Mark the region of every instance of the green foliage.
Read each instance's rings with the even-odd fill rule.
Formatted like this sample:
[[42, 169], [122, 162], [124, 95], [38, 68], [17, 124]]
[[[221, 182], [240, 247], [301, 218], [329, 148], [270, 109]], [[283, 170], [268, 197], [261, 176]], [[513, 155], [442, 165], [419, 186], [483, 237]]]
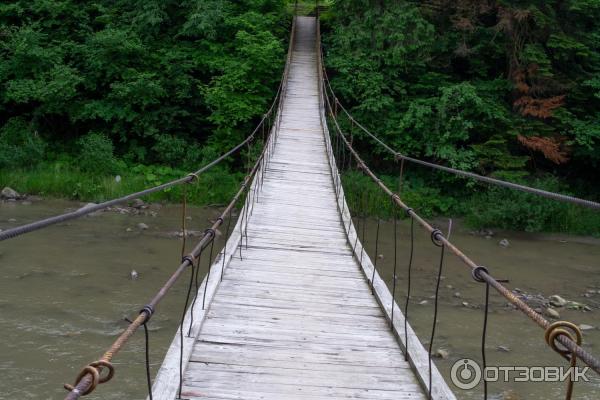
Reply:
[[[475, 196], [470, 200], [469, 207], [470, 211], [467, 215], [467, 222], [476, 227], [496, 227], [505, 229], [522, 230], [530, 232], [547, 231], [600, 235], [600, 215], [595, 211], [522, 192], [503, 188], [493, 187]], [[551, 191], [558, 191], [568, 194], [564, 186], [559, 184], [557, 180], [551, 177], [543, 179], [538, 179], [529, 183], [536, 187]]]
[[[538, 1], [440, 1], [349, 0], [335, 3], [323, 29], [326, 65], [333, 89], [342, 102], [359, 121], [398, 152], [450, 166], [512, 181], [523, 182], [594, 198], [599, 197], [600, 177], [596, 170], [600, 164], [600, 3], [596, 0]], [[471, 213], [464, 205], [473, 203], [473, 224], [532, 230], [578, 231], [575, 221], [589, 228], [586, 217], [571, 208], [496, 190], [471, 193], [481, 188], [472, 182], [419, 169], [409, 180], [404, 195], [428, 213]], [[384, 150], [342, 118], [342, 126], [348, 133], [352, 130], [354, 143], [365, 160], [381, 174], [398, 171]], [[539, 137], [541, 146], [527, 146], [522, 137]], [[436, 184], [439, 191], [422, 191], [417, 177], [425, 178], [422, 188]], [[436, 206], [429, 198], [459, 198]], [[547, 175], [552, 177], [540, 181], [532, 178]]]
[[83, 171], [100, 175], [118, 173], [118, 164], [114, 154], [114, 149], [113, 144], [109, 138], [102, 134], [96, 133], [91, 133], [84, 136], [76, 142], [79, 147], [78, 158], [77, 156], [78, 165]]
[[209, 144], [221, 151], [244, 136], [266, 109], [272, 98], [282, 70], [289, 17], [285, 12], [286, 0], [247, 0], [123, 1], [76, 2], [72, 0], [11, 0], [0, 5], [0, 126], [16, 116], [27, 122], [59, 151], [73, 147], [75, 140], [93, 131], [113, 139], [116, 156], [125, 155], [132, 161], [175, 163], [172, 158], [165, 160], [150, 150], [166, 136], [191, 144], [195, 155], [187, 164], [196, 164], [201, 153], [195, 145]]
[[46, 146], [45, 142], [40, 138], [37, 132], [32, 130], [30, 125], [22, 119], [18, 118], [11, 118], [0, 130], [0, 168], [7, 168], [11, 169], [20, 167], [33, 166], [39, 163], [43, 158]]

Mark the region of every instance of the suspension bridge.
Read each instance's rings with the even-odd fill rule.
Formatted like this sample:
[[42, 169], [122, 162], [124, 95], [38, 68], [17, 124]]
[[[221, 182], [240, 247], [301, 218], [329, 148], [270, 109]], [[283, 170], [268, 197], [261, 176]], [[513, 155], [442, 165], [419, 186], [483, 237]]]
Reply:
[[[348, 161], [373, 180], [389, 198], [391, 204], [417, 224], [431, 233], [432, 246], [441, 252], [435, 290], [439, 289], [445, 251], [452, 253], [464, 262], [473, 278], [486, 286], [485, 320], [491, 287], [546, 331], [547, 344], [574, 365], [578, 359], [600, 374], [600, 361], [581, 347], [581, 336], [576, 325], [565, 321], [550, 323], [511, 292], [484, 267], [477, 264], [399, 198], [366, 165], [342, 131], [335, 117], [340, 104], [330, 88], [323, 68], [318, 17], [294, 17], [286, 66], [275, 101], [253, 133], [242, 143], [206, 167], [183, 178], [141, 192], [9, 230], [0, 233], [1, 241], [172, 186], [192, 184], [202, 172], [261, 137], [265, 146], [231, 202], [190, 252], [186, 252], [184, 233], [181, 263], [165, 284], [100, 359], [84, 367], [73, 385], [66, 385], [68, 399], [75, 399], [90, 393], [116, 375], [112, 359], [141, 326], [146, 330], [158, 305], [178, 279], [191, 269], [188, 292], [180, 325], [154, 380], [147, 368], [149, 399], [346, 399], [456, 399], [432, 361], [438, 303], [436, 295], [431, 335], [426, 349], [407, 322], [408, 298], [401, 309], [394, 285], [391, 292], [377, 272], [377, 257], [371, 259], [362, 245], [358, 227], [354, 227], [338, 167]], [[217, 228], [227, 225], [225, 248], [217, 251], [213, 248]], [[599, 204], [541, 191], [541, 195], [596, 208]], [[204, 256], [213, 261], [203, 281], [199, 282], [199, 259]], [[239, 204], [241, 210], [236, 220], [231, 213]], [[483, 359], [485, 365], [485, 324], [483, 331]], [[573, 392], [573, 382], [568, 383], [567, 398]], [[185, 197], [182, 222], [185, 234]]]

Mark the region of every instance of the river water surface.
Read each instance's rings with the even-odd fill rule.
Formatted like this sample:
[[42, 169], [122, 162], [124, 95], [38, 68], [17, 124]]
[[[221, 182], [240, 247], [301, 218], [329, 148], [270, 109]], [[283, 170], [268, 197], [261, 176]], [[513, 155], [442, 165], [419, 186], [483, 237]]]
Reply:
[[[172, 234], [180, 229], [181, 209], [177, 206], [163, 206], [155, 216], [122, 214], [113, 211], [56, 226], [0, 243], [0, 399], [61, 399], [64, 395], [63, 382], [71, 383], [83, 366], [99, 357], [126, 326], [125, 317], [135, 317], [140, 307], [149, 300], [179, 264], [182, 240]], [[588, 305], [592, 311], [558, 309], [562, 318], [595, 327], [584, 332], [584, 347], [600, 356], [600, 242], [593, 239], [541, 236], [503, 232], [490, 239], [470, 234], [468, 230], [454, 227], [451, 239], [477, 262], [486, 265], [496, 277], [510, 279], [509, 288], [546, 297], [555, 294]], [[452, 364], [465, 356], [480, 361], [484, 286], [471, 281], [468, 269], [454, 257], [447, 253], [440, 292], [440, 309], [434, 348], [448, 351], [448, 358], [436, 360], [441, 373], [448, 379]], [[487, 342], [488, 365], [512, 366], [567, 365], [544, 344], [542, 330], [517, 311], [513, 310], [492, 290]], [[427, 343], [431, 329], [435, 278], [440, 250], [432, 245], [428, 235], [417, 228], [413, 274], [413, 296], [409, 307], [410, 320], [422, 342]], [[116, 375], [112, 381], [98, 388], [89, 399], [144, 399], [146, 393], [143, 335], [140, 331], [115, 359]], [[188, 279], [182, 279], [160, 306], [150, 323], [152, 375], [156, 372], [179, 323]], [[43, 200], [24, 205], [18, 202], [0, 204], [0, 230], [82, 206], [73, 202]], [[490, 383], [490, 399], [564, 399], [564, 383]], [[380, 232], [378, 268], [390, 285], [393, 267], [393, 223], [382, 222]], [[403, 304], [406, 291], [406, 274], [409, 224], [405, 220], [399, 226], [397, 299]], [[219, 214], [217, 209], [190, 208], [188, 228], [200, 232]], [[575, 399], [600, 399], [600, 378], [589, 371], [590, 382], [575, 385]], [[481, 387], [467, 393], [453, 387], [460, 399], [481, 399]], [[374, 238], [376, 222], [372, 220], [367, 223], [367, 237]], [[497, 245], [502, 238], [507, 238], [511, 245], [507, 248]], [[367, 240], [367, 248], [374, 255], [374, 240]], [[139, 230], [138, 223], [146, 223], [150, 229]], [[130, 279], [131, 270], [137, 271], [138, 279]], [[215, 247], [215, 254], [223, 246], [220, 240]]]

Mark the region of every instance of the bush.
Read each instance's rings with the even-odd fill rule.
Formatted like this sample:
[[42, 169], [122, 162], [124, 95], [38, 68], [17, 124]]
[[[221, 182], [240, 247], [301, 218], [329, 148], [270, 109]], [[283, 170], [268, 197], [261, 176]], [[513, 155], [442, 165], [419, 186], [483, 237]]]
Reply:
[[[505, 229], [522, 230], [530, 232], [551, 231], [559, 232], [568, 230], [571, 223], [569, 215], [570, 205], [524, 192], [494, 186], [477, 195], [473, 196], [470, 202], [470, 211], [466, 219], [469, 224], [476, 227], [493, 227]], [[558, 182], [556, 178], [537, 179], [530, 183], [531, 186], [550, 191], [566, 193], [564, 189]]]
[[114, 174], [118, 172], [119, 164], [114, 155], [114, 148], [111, 140], [104, 135], [97, 133], [90, 133], [78, 139], [79, 153], [78, 160], [80, 169], [86, 172], [103, 175]]
[[154, 146], [152, 147], [157, 161], [175, 168], [183, 169], [187, 171], [190, 171], [198, 169], [203, 157], [201, 148], [196, 144], [190, 144], [185, 139], [171, 135], [159, 135]]
[[8, 120], [0, 131], [0, 168], [11, 168], [31, 166], [38, 164], [43, 157], [45, 152], [46, 146], [44, 142], [25, 120], [19, 117], [15, 117]]

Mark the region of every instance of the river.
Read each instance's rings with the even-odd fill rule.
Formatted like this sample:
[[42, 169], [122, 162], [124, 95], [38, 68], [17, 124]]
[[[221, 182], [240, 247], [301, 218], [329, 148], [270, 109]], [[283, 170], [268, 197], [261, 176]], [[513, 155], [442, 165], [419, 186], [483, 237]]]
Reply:
[[[61, 399], [64, 395], [63, 383], [71, 383], [83, 366], [99, 357], [126, 326], [125, 317], [133, 318], [179, 264], [182, 240], [174, 234], [180, 229], [181, 209], [177, 206], [162, 206], [154, 216], [147, 212], [135, 215], [109, 211], [53, 227], [0, 243], [0, 399]], [[500, 232], [487, 239], [455, 224], [451, 239], [476, 261], [487, 266], [494, 276], [510, 279], [509, 287], [530, 294], [539, 294], [546, 298], [554, 294], [587, 305], [592, 311], [558, 309], [562, 318], [594, 327], [584, 332], [584, 347], [600, 356], [600, 241], [594, 239]], [[441, 372], [448, 379], [452, 364], [465, 356], [479, 362], [483, 314], [482, 310], [484, 286], [472, 281], [468, 269], [456, 258], [447, 253], [440, 292], [440, 311], [434, 348], [446, 351], [448, 357], [435, 360]], [[487, 342], [488, 365], [510, 366], [567, 365], [544, 343], [543, 331], [519, 312], [507, 307], [506, 301], [492, 290]], [[428, 341], [431, 328], [435, 279], [440, 250], [433, 246], [428, 235], [416, 227], [413, 273], [413, 295], [409, 310], [411, 323], [423, 342]], [[90, 399], [144, 399], [146, 393], [143, 335], [140, 331], [115, 359], [116, 375], [111, 382], [99, 387]], [[149, 324], [152, 374], [156, 372], [179, 323], [188, 281], [182, 278], [160, 306]], [[42, 200], [31, 203], [0, 203], [0, 230], [82, 206], [78, 203], [56, 200]], [[564, 383], [518, 383], [490, 383], [490, 399], [564, 399]], [[393, 223], [381, 222], [378, 269], [391, 285], [393, 265]], [[397, 299], [403, 304], [406, 291], [405, 273], [408, 259], [408, 220], [398, 224], [399, 237]], [[202, 232], [218, 214], [217, 209], [190, 207], [188, 229]], [[596, 374], [588, 372], [591, 382], [575, 384], [575, 399], [600, 399], [600, 380]], [[374, 255], [375, 220], [368, 220], [367, 248]], [[471, 391], [455, 390], [459, 399], [481, 399], [479, 387]], [[511, 243], [507, 248], [497, 245], [504, 237]], [[139, 229], [138, 223], [147, 224], [148, 230]], [[131, 279], [132, 269], [138, 273], [137, 279]], [[220, 239], [215, 248], [220, 250], [223, 243]]]

